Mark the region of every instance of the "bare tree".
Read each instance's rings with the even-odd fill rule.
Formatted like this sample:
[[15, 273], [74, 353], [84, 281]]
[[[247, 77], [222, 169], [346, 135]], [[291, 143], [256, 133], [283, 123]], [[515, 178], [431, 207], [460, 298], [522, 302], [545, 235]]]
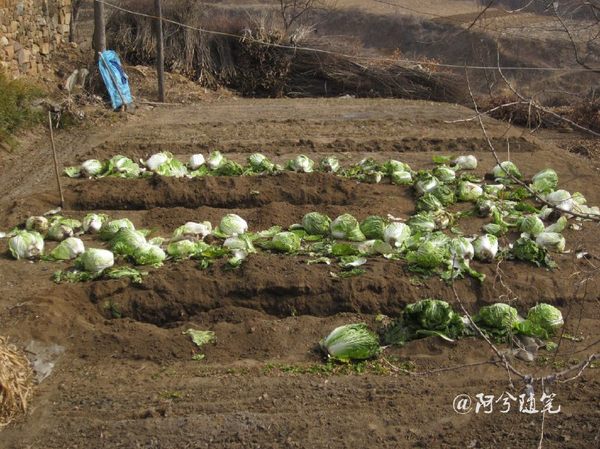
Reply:
[[280, 9], [280, 13], [286, 33], [295, 23], [299, 22], [313, 11], [324, 8], [332, 8], [336, 2], [332, 0], [279, 0]]

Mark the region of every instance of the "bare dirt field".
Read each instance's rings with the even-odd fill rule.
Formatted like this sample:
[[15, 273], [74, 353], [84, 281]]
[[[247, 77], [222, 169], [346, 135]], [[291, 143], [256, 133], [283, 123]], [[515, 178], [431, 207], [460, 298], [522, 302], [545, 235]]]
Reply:
[[[61, 345], [65, 351], [54, 357], [55, 369], [36, 389], [29, 414], [0, 433], [1, 448], [368, 448], [538, 448], [543, 415], [518, 413], [457, 414], [452, 403], [458, 394], [520, 394], [525, 386], [519, 378], [511, 390], [506, 370], [499, 364], [486, 364], [422, 375], [418, 372], [488, 361], [495, 356], [483, 340], [470, 338], [451, 343], [432, 337], [386, 351], [386, 356], [400, 366], [411, 366], [416, 375], [399, 374], [382, 360], [351, 367], [326, 365], [315, 346], [336, 325], [358, 321], [374, 324], [377, 314], [395, 315], [408, 303], [430, 296], [457, 303], [450, 288], [437, 278], [417, 282], [401, 261], [372, 260], [362, 276], [335, 280], [324, 265], [307, 265], [303, 259], [264, 253], [248, 259], [239, 269], [226, 271], [218, 264], [200, 271], [192, 261], [170, 263], [151, 272], [140, 286], [121, 280], [56, 285], [50, 280], [57, 263], [14, 261], [7, 256], [5, 239], [0, 241], [0, 332], [24, 347], [34, 340], [39, 348]], [[457, 105], [393, 100], [245, 100], [230, 98], [184, 106], [142, 107], [133, 115], [117, 115], [112, 123], [57, 133], [61, 166], [121, 154], [138, 159], [164, 149], [183, 159], [196, 152], [219, 150], [234, 160], [243, 161], [251, 151], [261, 151], [280, 163], [301, 152], [314, 158], [334, 154], [345, 164], [369, 156], [382, 160], [395, 157], [417, 168], [431, 167], [433, 154], [476, 154], [481, 176], [495, 164], [475, 121], [449, 125], [446, 121], [469, 117], [473, 112]], [[63, 180], [67, 216], [81, 217], [89, 211], [103, 211], [115, 217], [129, 217], [136, 225], [166, 234], [187, 221], [217, 220], [231, 211], [246, 218], [252, 230], [297, 223], [307, 211], [319, 210], [333, 216], [347, 212], [361, 219], [373, 214], [412, 215], [415, 201], [410, 187], [363, 184], [331, 175], [286, 173], [276, 176], [192, 179], [153, 178], [136, 180]], [[582, 231], [564, 231], [570, 252], [556, 257], [559, 268], [551, 271], [512, 261], [473, 265], [489, 277], [482, 286], [469, 279], [456, 282], [457, 293], [470, 311], [501, 299], [523, 310], [543, 300], [560, 308], [566, 318], [566, 331], [583, 339], [562, 341], [558, 354], [541, 351], [536, 362], [510, 360], [520, 371], [536, 377], [568, 368], [598, 349], [598, 279], [592, 275], [600, 254], [597, 224], [585, 222]], [[48, 139], [40, 135], [23, 144], [17, 153], [0, 156], [0, 229], [5, 230], [57, 205]], [[562, 135], [534, 136], [492, 120], [485, 121], [501, 156], [506, 156], [506, 140], [510, 139], [510, 156], [527, 178], [546, 166], [557, 170], [563, 188], [584, 193], [591, 205], [600, 205], [596, 160], [566, 152], [551, 143]], [[561, 413], [545, 415], [543, 448], [595, 448], [600, 438], [600, 375], [593, 367], [571, 382], [552, 384]], [[191, 360], [196, 347], [182, 332], [191, 327], [214, 330], [218, 342], [204, 347], [205, 360]], [[591, 257], [579, 259], [574, 254], [584, 249]], [[481, 223], [474, 219], [465, 225], [477, 230]]]

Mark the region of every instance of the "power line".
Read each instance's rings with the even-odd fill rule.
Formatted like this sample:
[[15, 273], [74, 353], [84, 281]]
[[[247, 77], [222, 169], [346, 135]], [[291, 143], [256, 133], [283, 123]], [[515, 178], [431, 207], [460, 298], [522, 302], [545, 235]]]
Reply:
[[[251, 36], [244, 36], [231, 33], [206, 29], [185, 24], [169, 19], [163, 17], [161, 21], [169, 23], [188, 29], [200, 32], [207, 34], [248, 40], [260, 45], [297, 51], [304, 51], [342, 57], [350, 59], [379, 62], [403, 63], [417, 65], [423, 65], [459, 69], [486, 70], [497, 70], [498, 66], [482, 66], [458, 64], [452, 64], [424, 61], [413, 60], [363, 56], [352, 55], [329, 50], [300, 46], [293, 46], [262, 41]], [[499, 67], [503, 70], [518, 71], [539, 71], [562, 72], [587, 72], [591, 70], [583, 68], [547, 67], [531, 67], [507, 66], [505, 67]], [[108, 2], [104, 0], [95, 0], [117, 10], [130, 14], [151, 19], [159, 20], [159, 17], [153, 15], [131, 10]]]

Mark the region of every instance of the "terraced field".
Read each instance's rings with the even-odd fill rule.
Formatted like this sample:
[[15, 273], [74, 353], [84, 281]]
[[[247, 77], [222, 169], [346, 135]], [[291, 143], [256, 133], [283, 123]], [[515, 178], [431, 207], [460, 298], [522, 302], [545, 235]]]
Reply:
[[[379, 314], [394, 316], [407, 304], [426, 297], [445, 299], [458, 307], [451, 288], [437, 278], [416, 279], [402, 261], [370, 260], [363, 275], [346, 279], [333, 278], [327, 265], [307, 265], [305, 258], [262, 253], [249, 258], [238, 270], [226, 270], [219, 264], [202, 271], [191, 261], [172, 263], [151, 271], [141, 286], [122, 280], [56, 285], [50, 279], [57, 264], [18, 262], [8, 258], [4, 239], [0, 244], [0, 329], [25, 347], [32, 339], [45, 347], [54, 343], [64, 348], [51, 375], [38, 386], [30, 415], [2, 432], [0, 447], [98, 447], [231, 448], [330, 447], [535, 448], [540, 437], [542, 414], [457, 414], [452, 407], [455, 395], [499, 394], [510, 389], [506, 370], [499, 364], [486, 363], [495, 357], [484, 341], [471, 338], [452, 343], [433, 337], [386, 350], [386, 359], [357, 366], [327, 366], [317, 348], [318, 341], [337, 325], [360, 320], [375, 325]], [[122, 154], [138, 160], [165, 149], [184, 161], [193, 153], [218, 150], [239, 163], [256, 150], [281, 163], [301, 153], [317, 160], [326, 155], [335, 155], [346, 165], [368, 156], [383, 161], [393, 157], [417, 168], [431, 168], [433, 155], [475, 154], [481, 176], [495, 164], [476, 122], [446, 123], [472, 115], [472, 111], [456, 105], [390, 100], [341, 100], [223, 100], [187, 106], [143, 108], [107, 129], [92, 128], [58, 134], [61, 165]], [[415, 211], [412, 188], [384, 183], [373, 185], [322, 173], [305, 174], [285, 173], [271, 176], [182, 179], [165, 178], [80, 180], [63, 178], [66, 216], [81, 217], [92, 210], [130, 219], [137, 225], [165, 235], [187, 221], [218, 221], [225, 213], [239, 213], [254, 230], [299, 222], [305, 213], [316, 210], [334, 217], [348, 211], [360, 220], [374, 214], [406, 217]], [[583, 339], [563, 340], [557, 354], [541, 351], [535, 363], [510, 358], [519, 371], [537, 376], [565, 369], [594, 351], [600, 313], [595, 268], [600, 250], [596, 224], [587, 222], [581, 231], [565, 231], [569, 252], [556, 257], [559, 269], [552, 271], [512, 261], [495, 264], [473, 263], [488, 278], [482, 286], [470, 278], [456, 283], [458, 295], [470, 311], [501, 299], [523, 311], [541, 300], [562, 308], [568, 333]], [[7, 229], [57, 205], [47, 139], [40, 137], [4, 160], [0, 189], [0, 229]], [[591, 162], [490, 119], [485, 122], [499, 153], [506, 158], [508, 140], [511, 158], [527, 177], [548, 166], [557, 170], [563, 188], [584, 193], [591, 205], [599, 205], [598, 175]], [[589, 369], [575, 381], [551, 386], [562, 413], [545, 416], [545, 448], [590, 448], [598, 441], [600, 385], [597, 369]], [[190, 327], [214, 330], [218, 342], [203, 348], [204, 361], [191, 360], [195, 347], [183, 332]], [[467, 233], [479, 230], [482, 220], [473, 217], [460, 224]], [[412, 375], [397, 372], [385, 360], [414, 371]], [[465, 367], [420, 375], [425, 371], [461, 366]], [[514, 378], [516, 395], [525, 387]], [[590, 254], [583, 259], [576, 256], [581, 250]]]

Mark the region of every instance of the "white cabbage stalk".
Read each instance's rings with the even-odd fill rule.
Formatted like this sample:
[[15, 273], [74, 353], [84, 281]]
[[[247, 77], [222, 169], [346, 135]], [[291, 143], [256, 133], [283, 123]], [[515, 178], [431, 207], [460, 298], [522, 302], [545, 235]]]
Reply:
[[411, 167], [407, 164], [397, 160], [391, 159], [386, 163], [384, 165], [385, 168], [388, 173], [399, 172], [409, 172], [411, 171]]
[[9, 239], [8, 246], [13, 257], [18, 260], [21, 259], [30, 259], [38, 257], [43, 253], [44, 245], [43, 237], [37, 231], [17, 231], [15, 235]]
[[580, 205], [576, 204], [572, 210], [572, 211], [580, 214], [589, 215], [600, 215], [600, 208], [597, 206], [590, 207], [584, 204]]
[[43, 216], [32, 216], [27, 219], [26, 224], [26, 229], [29, 231], [36, 231], [45, 234], [48, 230], [49, 226], [49, 222], [47, 218]]
[[159, 246], [159, 247], [164, 243], [166, 239], [163, 237], [158, 236], [148, 240], [148, 243], [155, 246]]
[[321, 170], [326, 172], [335, 173], [339, 170], [340, 166], [339, 160], [333, 156], [329, 156], [321, 160], [320, 167]]
[[343, 214], [335, 219], [330, 226], [331, 236], [336, 239], [344, 239], [354, 241], [364, 241], [366, 239], [360, 228], [358, 221], [350, 214]]
[[435, 176], [441, 181], [444, 183], [453, 182], [456, 178], [456, 174], [454, 170], [447, 166], [442, 165], [442, 166], [437, 167], [434, 171]]
[[542, 220], [536, 215], [528, 215], [521, 218], [518, 222], [520, 232], [525, 233], [534, 237], [543, 232], [544, 232], [545, 226]]
[[205, 159], [203, 155], [201, 154], [195, 154], [190, 157], [188, 165], [191, 170], [196, 170], [206, 163]]
[[496, 236], [490, 234], [486, 234], [479, 237], [473, 242], [474, 254], [478, 260], [487, 261], [489, 262], [494, 260], [497, 254], [498, 250], [498, 240]]
[[383, 176], [382, 172], [376, 171], [371, 171], [361, 175], [359, 179], [364, 182], [374, 184], [379, 184]]
[[560, 233], [554, 232], [541, 232], [536, 238], [536, 244], [541, 247], [550, 251], [562, 253], [565, 249], [566, 242], [564, 237]]
[[558, 190], [548, 194], [544, 197], [545, 201], [558, 208], [562, 211], [566, 211], [568, 212], [572, 210], [575, 204], [572, 195], [568, 191], [564, 190]]
[[246, 221], [238, 215], [234, 214], [226, 214], [222, 219], [219, 225], [218, 230], [223, 234], [227, 236], [235, 236], [243, 234], [248, 230], [248, 225]]
[[559, 233], [563, 232], [566, 227], [568, 223], [567, 217], [561, 216], [555, 223], [545, 228], [544, 232], [552, 232]]
[[96, 159], [85, 160], [81, 165], [80, 170], [81, 175], [87, 178], [91, 178], [100, 175], [104, 170], [104, 164], [100, 161]]
[[412, 175], [410, 172], [406, 171], [395, 171], [390, 175], [392, 183], [399, 185], [407, 185], [412, 184], [413, 178], [412, 180]]
[[101, 237], [104, 239], [109, 239], [113, 237], [120, 229], [125, 228], [135, 230], [133, 223], [127, 218], [117, 219], [108, 222], [103, 223], [101, 230]]
[[107, 217], [102, 215], [92, 213], [85, 216], [82, 223], [84, 233], [85, 232], [96, 233], [100, 231], [104, 222], [106, 221]]
[[70, 260], [75, 258], [81, 254], [85, 251], [85, 247], [83, 242], [81, 239], [74, 237], [70, 237], [63, 241], [49, 253], [50, 258], [57, 260]]
[[224, 161], [224, 157], [219, 151], [215, 151], [210, 153], [206, 162], [208, 166], [211, 170], [215, 170], [221, 166]]
[[545, 220], [549, 218], [553, 211], [553, 209], [552, 208], [545, 205], [544, 205], [538, 214], [539, 217], [543, 220]]
[[417, 181], [417, 182], [415, 186], [416, 190], [421, 194], [424, 194], [429, 192], [435, 189], [439, 184], [439, 183], [438, 179], [432, 176], [433, 177], [427, 178], [429, 179], [421, 180]]
[[60, 242], [74, 235], [74, 232], [72, 228], [64, 224], [59, 221], [57, 221], [49, 228], [47, 236], [48, 239]]
[[506, 186], [503, 184], [487, 184], [489, 185], [484, 185], [483, 188], [484, 192], [489, 195], [498, 196], [498, 195], [501, 191], [505, 190]]
[[142, 265], [160, 266], [167, 256], [163, 249], [157, 246], [147, 243], [135, 249], [133, 256], [137, 265]]
[[232, 256], [228, 261], [229, 264], [233, 266], [237, 266], [243, 262], [247, 257], [248, 256], [247, 252], [241, 249], [233, 249], [231, 252]]
[[253, 153], [248, 157], [248, 161], [251, 167], [255, 169], [259, 169], [261, 168], [261, 164], [267, 159], [266, 156], [260, 153]]
[[169, 244], [166, 249], [167, 254], [172, 257], [177, 258], [188, 258], [196, 252], [197, 248], [196, 243], [192, 242], [193, 241], [187, 239], [183, 239]]
[[478, 163], [477, 158], [473, 155], [463, 155], [456, 158], [453, 162], [456, 166], [457, 169], [466, 170], [476, 170]]
[[534, 191], [543, 193], [550, 192], [554, 191], [558, 183], [558, 176], [556, 172], [551, 168], [547, 168], [539, 172], [533, 176], [532, 181], [531, 187]]
[[468, 261], [474, 258], [475, 252], [474, 248], [472, 244], [467, 238], [463, 237], [458, 237], [451, 240], [450, 245], [450, 250], [454, 260], [455, 265], [460, 261]]
[[450, 224], [451, 214], [444, 210], [439, 210], [432, 213], [432, 216], [434, 220], [435, 229], [439, 230], [446, 229]]
[[242, 250], [247, 253], [255, 253], [256, 251], [250, 239], [245, 236], [240, 237], [238, 236], [234, 236], [226, 239], [223, 244], [223, 247], [227, 248], [230, 250]]
[[104, 249], [89, 248], [80, 256], [79, 261], [84, 270], [93, 273], [98, 273], [114, 265], [114, 256], [112, 252]]
[[487, 217], [491, 215], [496, 208], [495, 204], [492, 200], [482, 197], [477, 200], [476, 208], [479, 216], [483, 217]]
[[144, 163], [149, 170], [154, 171], [163, 164], [167, 162], [171, 159], [170, 155], [164, 152], [160, 152], [152, 155], [151, 157], [147, 159]]
[[380, 254], [384, 255], [393, 253], [393, 249], [391, 245], [381, 240], [374, 239], [358, 243], [356, 247], [361, 254], [368, 255], [373, 255]]
[[509, 178], [513, 176], [517, 178], [521, 178], [521, 174], [516, 165], [511, 161], [504, 161], [494, 167], [492, 171], [494, 178], [499, 179]]
[[171, 242], [190, 238], [195, 239], [203, 240], [207, 236], [211, 234], [212, 230], [212, 225], [209, 221], [205, 221], [200, 223], [196, 222], [187, 222], [182, 226], [176, 229], [171, 240]]
[[585, 197], [579, 192], [574, 192], [571, 196], [572, 199], [576, 205], [582, 205], [587, 204], [587, 201]]
[[295, 159], [291, 160], [288, 165], [290, 169], [297, 172], [310, 173], [313, 171], [314, 161], [304, 155], [298, 155]]
[[483, 195], [483, 190], [481, 186], [468, 181], [463, 181], [459, 184], [458, 191], [458, 199], [462, 201], [470, 201], [474, 202]]
[[398, 248], [402, 246], [405, 241], [409, 238], [411, 234], [411, 230], [409, 226], [404, 223], [395, 222], [388, 225], [384, 230], [384, 241], [393, 247]]

